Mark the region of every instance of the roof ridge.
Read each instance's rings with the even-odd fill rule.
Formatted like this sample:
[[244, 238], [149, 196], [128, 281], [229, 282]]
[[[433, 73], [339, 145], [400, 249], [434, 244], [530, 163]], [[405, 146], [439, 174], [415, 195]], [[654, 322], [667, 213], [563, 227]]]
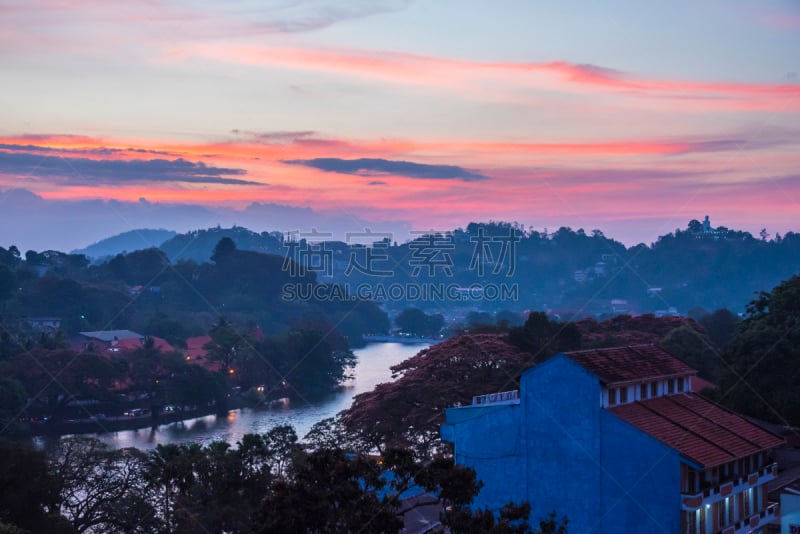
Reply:
[[655, 343], [636, 343], [638, 344], [619, 345], [611, 347], [596, 347], [584, 349], [569, 351], [562, 352], [567, 355], [573, 354], [577, 354], [595, 352], [618, 350], [621, 348], [651, 347], [656, 347], [661, 348]]

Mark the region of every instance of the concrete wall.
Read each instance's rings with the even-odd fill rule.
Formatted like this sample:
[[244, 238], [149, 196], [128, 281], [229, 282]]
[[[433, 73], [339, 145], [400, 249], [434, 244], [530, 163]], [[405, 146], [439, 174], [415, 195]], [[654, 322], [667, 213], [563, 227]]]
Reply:
[[474, 501], [474, 506], [481, 508], [499, 509], [508, 502], [520, 502], [522, 497], [519, 491], [522, 481], [521, 461], [523, 457], [519, 436], [522, 430], [519, 417], [520, 413], [519, 404], [507, 404], [503, 405], [486, 405], [447, 410], [447, 424], [442, 427], [442, 437], [455, 443], [455, 463], [469, 466], [476, 470], [477, 478], [483, 482], [484, 486]]
[[600, 384], [598, 378], [565, 356], [557, 356], [523, 373], [519, 405], [452, 409], [447, 412], [448, 425], [442, 427], [443, 438], [454, 441], [457, 462], [474, 468], [485, 485], [475, 502], [476, 507], [500, 508], [504, 503], [527, 501], [531, 504], [533, 523], [553, 511], [570, 519], [568, 531], [584, 533], [623, 533], [679, 532], [680, 510], [679, 456], [677, 452], [645, 434], [600, 407]]
[[681, 498], [680, 487], [680, 456], [676, 451], [608, 412], [601, 411], [601, 436], [602, 490], [599, 495], [604, 516], [593, 532], [655, 532], [680, 533]]
[[780, 496], [781, 533], [782, 534], [800, 534], [800, 495], [795, 495], [784, 491]]

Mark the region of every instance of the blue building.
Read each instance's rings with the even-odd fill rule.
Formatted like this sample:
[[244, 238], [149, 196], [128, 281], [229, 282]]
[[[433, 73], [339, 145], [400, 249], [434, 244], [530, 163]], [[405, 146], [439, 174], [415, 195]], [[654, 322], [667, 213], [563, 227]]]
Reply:
[[559, 354], [521, 374], [520, 390], [473, 397], [472, 405], [447, 410], [441, 438], [454, 444], [456, 462], [474, 468], [484, 486], [475, 501], [475, 507], [498, 509], [508, 502], [530, 502], [533, 520], [554, 511], [569, 518], [570, 533], [627, 533], [734, 534], [756, 532], [776, 517], [777, 505], [766, 502], [766, 483], [774, 478], [778, 468], [771, 460], [771, 452], [783, 439], [692, 392], [693, 368], [652, 344]]

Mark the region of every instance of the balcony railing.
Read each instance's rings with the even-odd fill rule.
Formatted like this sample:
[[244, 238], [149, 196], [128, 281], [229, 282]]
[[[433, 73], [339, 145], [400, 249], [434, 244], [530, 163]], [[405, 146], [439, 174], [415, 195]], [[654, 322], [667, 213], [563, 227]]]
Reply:
[[754, 472], [747, 475], [741, 475], [737, 478], [712, 486], [707, 487], [697, 494], [687, 495], [683, 494], [683, 510], [694, 510], [704, 504], [711, 504], [740, 491], [740, 487], [748, 488], [756, 486], [773, 479], [777, 471], [777, 463], [773, 463], [765, 466]]
[[508, 391], [475, 396], [472, 399], [472, 405], [479, 405], [504, 402], [514, 401], [519, 399], [519, 390], [511, 390], [513, 391]]
[[778, 517], [779, 511], [779, 503], [770, 503], [765, 509], [722, 529], [720, 534], [744, 534], [752, 531], [758, 527], [763, 527], [771, 522]]

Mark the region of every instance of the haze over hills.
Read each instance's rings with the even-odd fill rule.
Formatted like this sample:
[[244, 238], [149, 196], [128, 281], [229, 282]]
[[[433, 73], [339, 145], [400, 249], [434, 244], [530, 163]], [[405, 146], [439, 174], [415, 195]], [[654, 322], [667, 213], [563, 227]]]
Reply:
[[135, 229], [103, 239], [84, 248], [71, 251], [71, 254], [83, 254], [90, 258], [94, 259], [109, 256], [113, 256], [120, 253], [131, 252], [148, 248], [161, 246], [167, 240], [177, 235], [176, 231], [161, 229]]
[[0, 190], [0, 244], [7, 247], [14, 243], [20, 250], [57, 250], [62, 251], [82, 249], [112, 236], [142, 228], [161, 228], [177, 232], [187, 232], [203, 228], [239, 225], [261, 231], [310, 231], [314, 229], [332, 234], [343, 241], [346, 232], [362, 231], [366, 228], [399, 234], [407, 234], [411, 224], [400, 220], [371, 220], [349, 210], [323, 210], [272, 203], [253, 202], [240, 208], [201, 204], [151, 202], [142, 197], [136, 202], [94, 199], [72, 200], [47, 199], [26, 189]]
[[[552, 310], [564, 317], [626, 313], [685, 314], [698, 305], [709, 311], [724, 307], [741, 313], [758, 292], [767, 290], [800, 271], [800, 233], [757, 236], [692, 220], [686, 228], [659, 237], [653, 245], [628, 247], [597, 230], [590, 233], [565, 227], [549, 234], [526, 230], [513, 223], [474, 223], [434, 239], [419, 235], [415, 241], [397, 242], [377, 235], [370, 241], [380, 243], [370, 251], [363, 242], [328, 241], [313, 253], [306, 243], [289, 241], [283, 232], [255, 232], [243, 227], [216, 227], [174, 235], [153, 250], [177, 267], [186, 261], [198, 264], [214, 263], [214, 250], [223, 238], [229, 238], [237, 250], [276, 256], [277, 267], [289, 258], [316, 274], [320, 282], [340, 285], [368, 300], [374, 299], [391, 312], [413, 305], [437, 313], [464, 313], [472, 309], [494, 312], [506, 309], [521, 311], [528, 309]], [[439, 287], [509, 289], [507, 298], [462, 298], [454, 293], [447, 296], [405, 294], [395, 298], [380, 293], [390, 287], [428, 289]], [[134, 232], [110, 238], [102, 250], [110, 255], [94, 262], [99, 265], [109, 261], [115, 247], [131, 256], [137, 246], [146, 250], [148, 243]], [[132, 277], [128, 284], [162, 283], [146, 277]], [[32, 264], [46, 267], [51, 260], [32, 254]], [[507, 238], [514, 234], [513, 248]]]
[[[99, 199], [66, 200], [45, 198], [26, 189], [0, 190], [0, 243], [4, 246], [16, 245], [21, 251], [32, 250], [81, 250], [108, 237], [142, 228], [160, 228], [182, 233], [204, 228], [242, 226], [258, 232], [309, 232], [315, 229], [322, 233], [333, 233], [333, 239], [344, 241], [347, 232], [362, 232], [367, 228], [375, 232], [390, 232], [400, 244], [413, 237], [411, 231], [445, 231], [468, 224], [470, 219], [444, 224], [435, 222], [448, 212], [445, 208], [430, 213], [431, 220], [422, 219], [410, 221], [397, 216], [391, 204], [379, 204], [366, 211], [354, 208], [342, 208], [323, 210], [309, 207], [257, 202], [237, 207], [176, 202], [151, 202], [144, 198], [134, 201]], [[677, 211], [668, 218], [652, 218], [634, 223], [622, 215], [614, 219], [561, 214], [556, 218], [533, 211], [520, 220], [527, 229], [541, 232], [552, 231], [562, 226], [585, 229], [587, 233], [597, 229], [630, 247], [639, 243], [651, 244], [660, 236], [684, 226], [688, 220], [705, 213], [689, 211]], [[728, 217], [725, 221], [715, 220], [757, 235], [764, 225], [771, 234], [793, 229], [767, 223], [738, 224]], [[480, 220], [510, 220], [505, 212], [501, 211], [493, 216], [481, 217]]]

